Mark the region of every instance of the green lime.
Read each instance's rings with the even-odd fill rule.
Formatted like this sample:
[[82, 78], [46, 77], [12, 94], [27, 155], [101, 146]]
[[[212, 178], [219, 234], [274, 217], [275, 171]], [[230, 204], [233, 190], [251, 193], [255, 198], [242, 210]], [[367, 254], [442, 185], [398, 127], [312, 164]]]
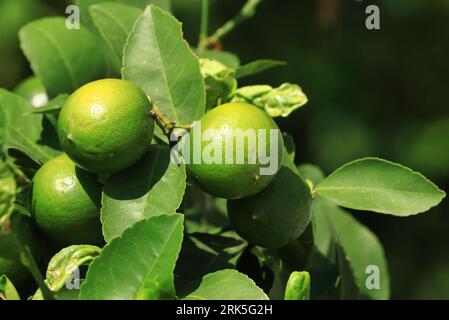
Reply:
[[97, 181], [95, 175], [85, 171], [76, 166], [67, 155], [63, 154], [48, 161], [39, 169], [33, 179], [31, 197], [31, 211], [37, 225], [46, 236], [57, 244], [65, 246], [75, 244], [99, 244], [102, 240], [100, 217], [100, 207], [102, 187]]
[[187, 167], [196, 184], [207, 193], [221, 198], [234, 199], [248, 197], [258, 193], [268, 186], [275, 176], [282, 160], [283, 150], [283, 141], [277, 124], [262, 110], [249, 104], [241, 103], [229, 103], [217, 107], [209, 111], [193, 128], [189, 136], [190, 140], [189, 163]]
[[32, 279], [31, 275], [26, 267], [21, 263], [16, 239], [29, 248], [34, 258], [38, 265], [42, 265], [46, 257], [45, 246], [43, 238], [35, 227], [31, 218], [19, 213], [13, 213], [10, 219], [10, 224], [9, 226], [10, 232], [7, 234], [0, 232], [0, 275], [5, 274], [13, 283], [16, 287], [21, 288], [33, 280]]
[[149, 115], [152, 107], [149, 100], [142, 90], [129, 81], [116, 79], [103, 79], [86, 84], [74, 92], [67, 100], [63, 106], [58, 121], [58, 133], [61, 146], [71, 159], [82, 168], [95, 173], [110, 173], [120, 171], [134, 164], [143, 156], [152, 138], [154, 127], [154, 121]]
[[264, 190], [260, 193], [250, 198], [235, 200], [229, 200], [227, 205], [229, 218], [231, 224], [240, 235], [251, 243], [268, 248], [280, 248], [298, 237], [303, 233], [310, 221], [311, 213], [311, 196], [310, 189], [299, 176], [286, 166], [282, 166], [272, 183]]
[[45, 88], [43, 83], [39, 77], [35, 76], [31, 76], [22, 82], [14, 89], [14, 93], [15, 93], [21, 96], [26, 100], [30, 102], [33, 106], [37, 108], [42, 107], [46, 105], [48, 101], [48, 96]]

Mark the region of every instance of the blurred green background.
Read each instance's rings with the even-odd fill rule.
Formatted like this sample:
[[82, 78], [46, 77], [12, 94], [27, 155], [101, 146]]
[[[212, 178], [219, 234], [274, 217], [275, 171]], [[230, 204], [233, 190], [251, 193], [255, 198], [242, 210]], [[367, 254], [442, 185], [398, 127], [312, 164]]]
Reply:
[[[275, 69], [245, 80], [241, 84], [264, 84], [279, 85], [284, 82], [296, 83], [302, 86], [310, 101], [305, 108], [278, 122], [282, 129], [293, 135], [296, 141], [296, 162], [317, 164], [328, 174], [344, 163], [363, 156], [377, 156], [407, 165], [429, 177], [444, 190], [449, 191], [449, 113], [448, 109], [449, 69], [449, 0], [398, 0], [370, 1], [338, 0], [266, 0], [259, 6], [257, 15], [223, 40], [223, 49], [237, 53], [243, 63], [262, 58], [271, 58], [288, 61], [288, 66]], [[441, 205], [422, 215], [406, 218], [355, 212], [355, 216], [374, 231], [384, 245], [390, 268], [392, 283], [392, 299], [449, 299], [449, 229], [448, 200]], [[32, 72], [20, 50], [17, 35], [18, 29], [28, 21], [47, 15], [63, 15], [70, 1], [30, 0], [0, 0], [0, 87], [11, 89]], [[186, 37], [191, 44], [196, 44], [199, 27], [201, 0], [172, 0], [174, 14], [182, 21]], [[245, 2], [244, 0], [210, 0], [211, 6], [210, 30], [214, 30], [234, 15]], [[371, 3], [380, 7], [381, 30], [366, 30], [365, 25], [365, 9]]]

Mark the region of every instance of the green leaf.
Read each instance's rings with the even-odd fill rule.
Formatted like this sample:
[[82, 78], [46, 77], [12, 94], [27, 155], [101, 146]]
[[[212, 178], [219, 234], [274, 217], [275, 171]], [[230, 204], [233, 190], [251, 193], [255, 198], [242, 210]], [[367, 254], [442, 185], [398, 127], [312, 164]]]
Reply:
[[53, 113], [59, 111], [69, 96], [68, 94], [60, 94], [48, 102], [45, 106], [37, 108], [32, 111], [32, 113]]
[[[6, 116], [3, 110], [1, 108], [0, 110], [0, 148], [3, 148], [3, 144], [4, 144], [6, 140], [7, 122]], [[1, 151], [0, 149], [0, 155], [1, 153], [2, 149]], [[3, 109], [3, 106], [2, 107]]]
[[205, 91], [198, 60], [195, 56], [182, 36], [181, 24], [171, 15], [154, 6], [148, 6], [137, 22], [125, 46], [124, 59], [123, 78], [132, 81], [142, 88], [145, 93], [151, 98], [155, 105], [171, 119], [180, 124], [189, 124], [198, 119], [205, 113]]
[[[66, 285], [77, 269], [84, 265], [88, 265], [100, 254], [101, 250], [99, 247], [90, 245], [72, 245], [61, 250], [53, 256], [48, 265], [45, 282], [50, 289], [54, 292], [57, 300], [79, 300], [79, 291], [76, 287], [69, 289]], [[44, 300], [41, 289], [38, 289], [31, 298], [31, 300]], [[79, 279], [80, 284], [84, 279]]]
[[123, 48], [134, 24], [142, 12], [139, 8], [129, 5], [111, 2], [107, 2], [105, 3], [91, 6], [89, 10], [92, 20], [100, 35], [106, 43], [109, 50], [109, 57], [115, 70], [120, 73], [122, 65]]
[[6, 164], [0, 158], [0, 228], [3, 223], [10, 215], [13, 211], [15, 206], [14, 202], [16, 198], [16, 183], [13, 175], [8, 168]]
[[297, 168], [300, 175], [304, 180], [307, 180], [311, 181], [313, 185], [316, 185], [320, 183], [325, 178], [324, 174], [320, 168], [314, 165], [305, 163], [298, 166]]
[[0, 278], [0, 301], [5, 299], [6, 300], [20, 300], [20, 297], [16, 289], [13, 284], [8, 278], [6, 275], [1, 275]]
[[178, 214], [160, 215], [138, 222], [124, 232], [121, 237], [115, 239], [104, 247], [99, 257], [94, 260], [88, 270], [86, 279], [81, 288], [80, 299], [97, 300], [129, 300], [172, 299], [176, 298], [173, 275], [175, 265], [181, 246], [183, 235], [183, 216]]
[[35, 108], [39, 108], [45, 106], [48, 102], [48, 97], [44, 85], [39, 77], [33, 75], [27, 78], [21, 82], [14, 88], [13, 93], [17, 94], [19, 95], [32, 104]]
[[400, 216], [407, 216], [424, 212], [437, 205], [445, 197], [445, 193], [435, 185], [420, 174], [398, 164], [376, 158], [364, 158], [347, 164], [338, 169], [317, 186], [316, 191], [322, 196], [331, 200], [341, 206], [358, 210], [365, 210]]
[[44, 130], [42, 122], [44, 117], [39, 114], [33, 114], [34, 107], [20, 96], [11, 93], [3, 89], [0, 89], [0, 112], [6, 121], [4, 149], [16, 149], [23, 152], [35, 161], [42, 164], [60, 153], [60, 151], [45, 144], [42, 139], [42, 135]]
[[285, 294], [285, 300], [310, 300], [310, 274], [306, 271], [300, 272], [296, 271], [292, 272], [287, 283]]
[[202, 52], [198, 54], [199, 58], [209, 59], [211, 60], [215, 60], [230, 68], [236, 69], [240, 66], [240, 62], [239, 57], [235, 54], [230, 52], [222, 51], [216, 51], [208, 50]]
[[[388, 299], [390, 293], [389, 274], [383, 247], [379, 240], [371, 231], [361, 224], [348, 213], [341, 209], [331, 202], [318, 196], [315, 200], [313, 211], [314, 223], [321, 220], [321, 224], [327, 224], [327, 226], [323, 226], [315, 233], [315, 240], [321, 252], [339, 265], [341, 278], [340, 288], [342, 291], [342, 297], [353, 299], [359, 298], [368, 299]], [[379, 271], [379, 288], [373, 288], [366, 285], [370, 282], [370, 271], [372, 267]], [[354, 292], [354, 284], [358, 290]]]
[[255, 105], [264, 110], [272, 117], [287, 117], [295, 110], [305, 105], [308, 101], [307, 97], [299, 86], [295, 84], [285, 83], [280, 86], [277, 89], [267, 85], [260, 85], [248, 86], [237, 89], [232, 100], [234, 102], [246, 102]]
[[314, 238], [314, 246], [317, 251], [322, 255], [327, 258], [333, 263], [336, 261], [335, 256], [335, 247], [333, 230], [328, 215], [335, 210], [335, 205], [329, 201], [326, 201], [324, 198], [318, 197], [313, 200], [312, 206], [312, 222]]
[[200, 66], [205, 85], [206, 95], [206, 108], [211, 108], [220, 104], [228, 98], [232, 96], [238, 85], [235, 76], [235, 70], [227, 67], [216, 60], [204, 59], [200, 59]]
[[132, 6], [143, 10], [147, 5], [154, 4], [158, 6], [166, 11], [171, 12], [171, 0], [75, 0], [75, 4], [80, 8], [80, 15], [82, 23], [87, 27], [91, 29], [95, 28], [93, 23], [92, 18], [89, 13], [89, 7], [93, 5], [101, 4], [106, 2], [110, 2], [119, 3]]
[[227, 214], [226, 199], [214, 197], [206, 193], [199, 188], [194, 186], [189, 186], [186, 190], [181, 208], [185, 216], [185, 227], [187, 233], [193, 233], [197, 232], [202, 233], [216, 234], [221, 232], [225, 228], [229, 226], [229, 222]]
[[106, 61], [102, 50], [99, 50], [97, 42], [94, 36], [85, 28], [70, 30], [66, 28], [66, 20], [61, 17], [53, 17], [36, 20], [26, 25], [20, 30], [19, 35], [22, 50], [29, 61], [35, 74], [41, 78], [50, 97], [53, 97], [61, 93], [70, 93], [84, 84], [97, 79], [105, 77], [106, 73]]
[[183, 293], [191, 291], [191, 287], [195, 285], [195, 281], [209, 273], [224, 269], [235, 268], [238, 261], [247, 245], [246, 241], [242, 240], [233, 230], [219, 235], [215, 235], [196, 233], [185, 238], [175, 270], [175, 282], [178, 295], [183, 295]]
[[285, 153], [288, 157], [289, 158], [291, 163], [294, 163], [295, 159], [295, 151], [296, 147], [295, 142], [292, 136], [289, 134], [285, 132], [283, 132], [282, 135], [284, 143], [285, 149]]
[[187, 300], [268, 300], [267, 295], [247, 276], [235, 270], [228, 269], [226, 270], [221, 270], [204, 276], [196, 289], [183, 298]]
[[283, 61], [264, 59], [260, 59], [262, 60], [257, 60], [244, 65], [239, 67], [236, 72], [236, 76], [238, 79], [241, 78], [257, 74], [269, 69], [279, 66], [283, 66], [287, 63]]
[[65, 286], [68, 277], [72, 275], [76, 268], [78, 268], [83, 265], [89, 264], [92, 260], [100, 254], [101, 250], [99, 247], [90, 245], [73, 245], [63, 249], [56, 254], [49, 262], [46, 274], [47, 282], [51, 290], [58, 291]]
[[179, 166], [173, 163], [170, 159], [170, 150], [168, 147], [152, 145], [147, 153], [137, 164], [122, 172], [113, 175], [109, 177], [105, 184], [102, 201], [101, 218], [103, 225], [103, 233], [107, 242], [118, 236], [127, 228], [131, 226], [136, 222], [153, 216], [168, 213], [174, 213], [181, 203], [186, 187], [186, 174], [184, 165]]
[[[344, 256], [351, 269], [356, 284], [360, 291], [360, 298], [384, 299], [388, 299], [390, 290], [389, 281], [389, 273], [383, 248], [377, 237], [365, 227], [358, 222], [349, 214], [337, 208], [330, 216], [332, 226], [337, 234], [337, 240], [344, 253]], [[369, 281], [369, 271], [371, 265], [379, 270], [380, 284], [379, 288], [370, 288], [366, 286]]]

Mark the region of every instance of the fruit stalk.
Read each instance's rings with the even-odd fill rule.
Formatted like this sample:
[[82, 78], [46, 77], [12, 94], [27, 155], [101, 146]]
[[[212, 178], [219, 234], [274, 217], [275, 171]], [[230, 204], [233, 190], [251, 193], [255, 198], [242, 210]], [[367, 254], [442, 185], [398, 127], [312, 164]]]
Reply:
[[155, 105], [151, 111], [150, 115], [154, 120], [158, 126], [162, 129], [163, 132], [169, 139], [174, 129], [179, 128], [184, 129], [188, 131], [192, 129], [192, 125], [180, 125], [168, 117], [156, 106]]

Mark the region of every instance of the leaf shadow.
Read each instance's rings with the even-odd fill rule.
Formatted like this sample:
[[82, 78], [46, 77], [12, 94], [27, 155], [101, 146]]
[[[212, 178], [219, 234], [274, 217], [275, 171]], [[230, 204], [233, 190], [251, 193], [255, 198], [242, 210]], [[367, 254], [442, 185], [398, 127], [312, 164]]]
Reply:
[[101, 183], [97, 182], [96, 175], [92, 173], [86, 171], [76, 166], [75, 169], [75, 174], [81, 186], [86, 193], [95, 205], [100, 209], [101, 205], [101, 198], [102, 188]]
[[192, 235], [184, 238], [183, 244], [176, 266], [174, 274], [175, 276], [175, 284], [178, 296], [184, 297], [197, 288], [201, 283], [202, 277], [209, 273], [225, 269], [234, 269], [236, 261], [234, 263], [232, 260], [237, 258], [243, 251], [246, 246], [244, 240], [226, 236], [200, 233], [196, 233]]
[[170, 151], [168, 147], [155, 146], [151, 146], [145, 155], [135, 164], [129, 168], [121, 172], [112, 175], [107, 179], [104, 190], [104, 193], [109, 197], [116, 200], [131, 200], [139, 198], [149, 193], [150, 190], [161, 180], [168, 168], [170, 163]]
[[[42, 121], [42, 130], [40, 138], [37, 142], [37, 144], [50, 147], [56, 150], [62, 150], [59, 141], [57, 131], [55, 125], [47, 116], [43, 116]], [[57, 117], [56, 120], [54, 118], [53, 120], [57, 121]], [[55, 116], [53, 115], [48, 115], [51, 116]]]

